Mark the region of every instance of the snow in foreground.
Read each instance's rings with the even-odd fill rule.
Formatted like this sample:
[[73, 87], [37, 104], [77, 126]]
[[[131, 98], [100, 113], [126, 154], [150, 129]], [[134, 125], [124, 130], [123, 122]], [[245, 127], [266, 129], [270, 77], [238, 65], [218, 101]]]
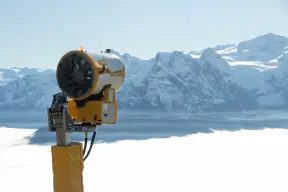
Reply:
[[[288, 131], [279, 129], [268, 129], [259, 131], [219, 132], [208, 134], [198, 134], [180, 138], [154, 139], [143, 141], [125, 141], [109, 144], [96, 144], [92, 153], [85, 163], [84, 178], [85, 192], [99, 191], [104, 192], [108, 191], [143, 192], [161, 191], [166, 192], [170, 191], [189, 192], [193, 191], [198, 192], [206, 191], [211, 192], [241, 192], [288, 192], [287, 182], [288, 174]], [[0, 175], [1, 183], [0, 192], [17, 192], [21, 191], [38, 192], [53, 192], [51, 157], [49, 146], [29, 146], [19, 140], [24, 136], [31, 134], [32, 130], [25, 130], [0, 128]], [[15, 143], [19, 145], [10, 145]]]

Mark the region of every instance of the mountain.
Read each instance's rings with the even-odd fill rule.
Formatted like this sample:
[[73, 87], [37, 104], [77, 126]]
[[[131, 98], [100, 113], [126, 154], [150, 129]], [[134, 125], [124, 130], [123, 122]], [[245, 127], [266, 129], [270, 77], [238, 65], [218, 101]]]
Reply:
[[[214, 63], [210, 61], [218, 61], [219, 56], [214, 50], [206, 50], [199, 59], [195, 59], [188, 55], [181, 52], [175, 51], [171, 53], [158, 53], [153, 64], [148, 73], [143, 76], [141, 81], [135, 82], [129, 82], [125, 95], [129, 96], [123, 104], [127, 108], [143, 108], [171, 111], [202, 112], [214, 110], [230, 110], [249, 109], [257, 106], [257, 101], [256, 96], [253, 92], [244, 90], [243, 88], [225, 78], [222, 74], [218, 67], [222, 64], [217, 62]], [[226, 61], [222, 60], [225, 71], [226, 63], [229, 66]], [[119, 99], [121, 102], [121, 91]]]
[[[280, 109], [287, 108], [288, 94], [288, 38], [271, 33], [269, 33], [252, 39], [235, 44], [221, 45], [187, 53], [181, 51], [165, 52], [159, 52], [155, 57], [148, 60], [142, 60], [127, 53], [122, 55], [116, 51], [112, 50], [115, 54], [120, 56], [124, 63], [126, 68], [126, 78], [122, 87], [117, 93], [117, 97], [120, 109], [135, 110], [148, 110], [192, 112], [223, 111], [248, 110], [253, 110], [263, 108], [271, 108]], [[51, 102], [53, 93], [59, 92], [55, 76], [55, 71], [51, 70], [41, 71], [37, 69], [19, 68], [13, 68], [11, 69], [0, 69], [0, 106], [2, 109], [13, 108], [16, 110], [22, 108], [30, 108], [43, 110], [49, 106]]]
[[51, 70], [47, 70], [43, 71], [37, 69], [33, 69], [23, 68], [22, 69], [16, 68], [10, 69], [1, 69], [0, 72], [1, 76], [0, 97], [0, 107], [5, 109], [10, 107], [15, 109], [20, 108], [33, 108], [41, 110], [45, 108], [51, 103], [51, 98], [53, 94], [59, 91], [56, 80], [55, 71]]
[[219, 54], [223, 57], [227, 59], [238, 61], [260, 61], [265, 64], [269, 64], [272, 60], [276, 59], [280, 56], [285, 52], [288, 51], [288, 38], [283, 36], [278, 35], [271, 33], [267, 33], [269, 34], [262, 35], [250, 40], [240, 42], [237, 46], [228, 47], [227, 49], [219, 50], [217, 50]]

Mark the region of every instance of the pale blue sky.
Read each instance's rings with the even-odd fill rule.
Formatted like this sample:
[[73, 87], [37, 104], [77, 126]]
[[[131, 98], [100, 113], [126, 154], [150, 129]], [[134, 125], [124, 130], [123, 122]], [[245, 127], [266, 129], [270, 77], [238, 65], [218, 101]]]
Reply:
[[189, 51], [218, 44], [235, 43], [263, 34], [271, 32], [288, 36], [288, 27], [287, 23], [288, 13], [288, 0], [176, 0], [147, 0], [143, 1], [131, 0], [51, 0], [44, 1], [36, 0], [0, 0], [0, 67], [3, 68], [24, 66], [42, 68], [55, 68], [62, 55], [68, 51], [84, 46], [88, 52], [97, 52], [109, 48], [116, 49], [122, 53], [127, 52], [132, 55], [142, 58], [150, 58], [155, 56], [157, 52], [178, 50]]

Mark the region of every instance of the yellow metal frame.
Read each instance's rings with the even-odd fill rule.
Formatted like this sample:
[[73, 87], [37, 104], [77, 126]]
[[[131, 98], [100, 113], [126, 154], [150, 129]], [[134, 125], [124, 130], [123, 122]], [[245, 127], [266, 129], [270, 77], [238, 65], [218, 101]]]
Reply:
[[84, 165], [83, 160], [82, 143], [71, 143], [71, 146], [51, 146], [52, 158], [53, 172], [54, 192], [84, 192], [83, 179], [83, 173]]
[[[109, 89], [104, 90], [104, 96], [101, 100], [97, 101], [88, 101], [86, 102], [84, 107], [78, 108], [75, 101], [73, 100], [69, 100], [67, 101], [68, 105], [68, 111], [72, 121], [77, 122], [98, 123], [103, 123], [101, 117], [102, 119], [102, 104], [105, 103], [110, 104], [114, 104], [115, 106], [114, 117], [114, 121], [112, 122], [105, 122], [105, 124], [116, 124], [117, 117], [118, 105], [116, 100], [116, 96], [115, 89], [111, 88], [107, 88]], [[109, 100], [109, 92], [113, 90], [113, 96], [112, 100]]]

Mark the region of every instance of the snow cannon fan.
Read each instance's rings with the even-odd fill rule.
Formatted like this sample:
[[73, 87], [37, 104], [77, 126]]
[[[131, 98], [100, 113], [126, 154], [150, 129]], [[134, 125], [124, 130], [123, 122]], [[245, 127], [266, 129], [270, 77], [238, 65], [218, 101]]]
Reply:
[[[78, 50], [74, 50], [67, 53], [61, 58], [58, 64], [56, 72], [57, 82], [59, 87], [62, 92], [54, 95], [52, 105], [48, 110], [49, 126], [49, 131], [56, 131], [57, 125], [62, 126], [68, 124], [68, 126], [63, 126], [70, 129], [70, 131], [83, 132], [89, 132], [90, 127], [92, 132], [97, 125], [106, 124], [116, 124], [118, 106], [116, 100], [116, 92], [123, 84], [125, 76], [125, 70], [124, 65], [118, 56], [113, 53], [112, 54], [110, 49], [107, 49], [99, 54], [89, 54], [81, 48]], [[58, 115], [58, 124], [56, 121]]]

